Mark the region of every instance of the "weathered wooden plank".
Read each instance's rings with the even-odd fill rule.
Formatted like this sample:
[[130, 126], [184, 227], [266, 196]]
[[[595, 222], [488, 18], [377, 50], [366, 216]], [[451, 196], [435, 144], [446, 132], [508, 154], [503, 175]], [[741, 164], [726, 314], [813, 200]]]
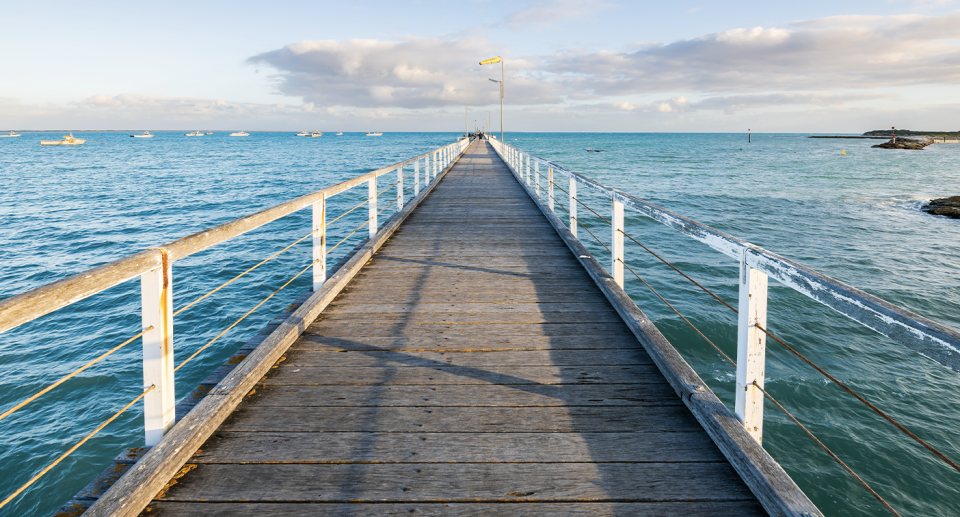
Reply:
[[607, 385], [529, 385], [520, 387], [508, 385], [419, 385], [347, 386], [259, 385], [247, 401], [260, 407], [281, 406], [287, 407], [314, 406], [374, 407], [407, 406], [429, 407], [442, 406], [460, 407], [481, 406], [497, 407], [548, 406], [609, 406], [666, 405], [681, 406], [681, 401], [665, 381], [658, 383]]
[[532, 271], [549, 271], [582, 268], [574, 258], [570, 257], [544, 256], [528, 259], [521, 259], [510, 257], [492, 257], [488, 256], [472, 258], [417, 258], [378, 256], [364, 267], [371, 272], [386, 269], [396, 270], [405, 273], [411, 270], [418, 270], [434, 267], [471, 270], [498, 270], [502, 269], [511, 272]]
[[634, 336], [614, 337], [609, 335], [600, 340], [594, 335], [547, 336], [537, 335], [515, 336], [468, 336], [454, 337], [436, 336], [414, 337], [353, 336], [349, 338], [305, 334], [289, 349], [294, 350], [322, 350], [329, 351], [352, 350], [411, 351], [497, 351], [520, 350], [565, 350], [625, 348], [632, 349], [641, 347]]
[[675, 462], [726, 462], [716, 446], [700, 432], [645, 433], [322, 433], [221, 432], [212, 436], [201, 450], [190, 459], [190, 463], [406, 463], [465, 462], [472, 463], [517, 462], [558, 463], [573, 462], [637, 462], [652, 463]]
[[[271, 367], [296, 338], [326, 305], [331, 302], [352, 277], [416, 207], [417, 203], [413, 201], [397, 214], [344, 264], [331, 278], [251, 353], [181, 420], [132, 468], [85, 513], [88, 517], [125, 517], [137, 515], [170, 480], [189, 457], [235, 408], [242, 398]], [[217, 235], [195, 238], [189, 237], [176, 243], [200, 243]], [[427, 196], [439, 181], [428, 184], [420, 200]], [[230, 232], [228, 223], [217, 228]], [[439, 180], [450, 169], [440, 171]]]
[[332, 337], [350, 337], [373, 336], [385, 337], [396, 336], [434, 336], [441, 335], [449, 337], [476, 336], [494, 337], [505, 336], [571, 336], [594, 335], [601, 346], [605, 339], [617, 339], [627, 336], [634, 336], [622, 325], [607, 323], [590, 323], [570, 324], [562, 323], [540, 324], [498, 324], [476, 325], [454, 325], [445, 323], [412, 325], [400, 323], [388, 325], [350, 325], [326, 323], [313, 323], [307, 328], [306, 333]]
[[261, 382], [265, 384], [282, 385], [292, 384], [331, 385], [345, 384], [354, 385], [417, 384], [515, 384], [519, 385], [540, 384], [628, 384], [648, 382], [663, 382], [656, 367], [652, 365], [601, 366], [554, 366], [546, 367], [530, 366], [463, 367], [447, 366], [425, 367], [416, 366], [404, 367], [377, 367], [355, 368], [294, 366], [274, 369], [271, 375]]
[[539, 200], [533, 192], [527, 189], [528, 196], [534, 201], [581, 262], [588, 273], [650, 354], [668, 380], [764, 507], [772, 515], [785, 516], [806, 515], [823, 515], [779, 465], [747, 432], [742, 423], [723, 405], [712, 391], [626, 293], [568, 230], [563, 222]]
[[468, 411], [460, 407], [300, 407], [294, 412], [284, 407], [262, 407], [244, 403], [220, 427], [221, 431], [298, 432], [443, 432], [466, 433], [489, 432], [517, 433], [662, 432], [696, 431], [703, 430], [690, 413], [672, 405], [636, 405], [626, 410], [622, 407], [469, 407]]
[[551, 291], [554, 287], [575, 288], [586, 288], [591, 285], [588, 280], [576, 277], [556, 278], [545, 276], [534, 278], [518, 275], [490, 275], [486, 278], [472, 278], [467, 276], [455, 277], [444, 277], [428, 275], [424, 277], [412, 275], [394, 275], [367, 281], [368, 284], [384, 287], [402, 287], [421, 286], [424, 290], [446, 286], [452, 290], [456, 289], [465, 290], [470, 287], [479, 290], [487, 287], [486, 291], [497, 290], [528, 292], [529, 288], [534, 288], [545, 291]]
[[528, 367], [541, 366], [628, 365], [650, 365], [654, 363], [642, 348], [631, 349], [568, 350], [481, 352], [450, 352], [446, 351], [432, 352], [350, 351], [346, 352], [303, 350], [290, 349], [285, 355], [286, 361], [285, 367], [291, 366], [368, 367], [408, 367], [412, 366], [427, 367], [441, 366], [488, 367], [521, 366]]
[[579, 291], [572, 289], [562, 292], [546, 291], [529, 285], [527, 289], [516, 289], [497, 291], [484, 291], [463, 287], [418, 287], [413, 285], [399, 286], [368, 286], [355, 284], [339, 295], [335, 303], [358, 303], [364, 297], [376, 296], [379, 301], [394, 303], [447, 303], [454, 302], [466, 304], [481, 303], [535, 303], [539, 300], [545, 303], [564, 303], [572, 301], [583, 303], [594, 303], [609, 304], [606, 298], [586, 288]]
[[[452, 502], [545, 501], [631, 501], [748, 500], [754, 498], [727, 463], [580, 463], [546, 464], [541, 463], [445, 464], [424, 463], [415, 465], [391, 464], [328, 464], [324, 465], [282, 464], [259, 464], [235, 465], [199, 464], [157, 499], [165, 501], [314, 501], [344, 502], [361, 501], [389, 502], [442, 500]], [[215, 494], [202, 488], [213, 483], [218, 489]]]
[[270, 514], [292, 517], [336, 516], [367, 517], [390, 515], [412, 515], [434, 517], [455, 515], [463, 517], [475, 517], [497, 515], [510, 515], [516, 517], [552, 517], [557, 516], [582, 517], [605, 517], [624, 516], [647, 517], [758, 517], [767, 515], [756, 501], [663, 502], [573, 503], [450, 503], [446, 502], [384, 503], [321, 504], [311, 503], [206, 503], [153, 501], [143, 517], [259, 517]]
[[[327, 312], [333, 314], [356, 314], [401, 313], [405, 314], [426, 313], [485, 313], [490, 314], [503, 312], [533, 314], [549, 314], [561, 312], [597, 312], [603, 309], [607, 309], [612, 313], [616, 314], [606, 300], [596, 300], [591, 303], [586, 303], [579, 301], [572, 303], [566, 302], [546, 303], [528, 302], [524, 303], [516, 302], [484, 303], [461, 300], [454, 302], [438, 303], [427, 301], [419, 303], [380, 303], [367, 299], [354, 301], [341, 296], [336, 301], [328, 306]], [[355, 295], [349, 298], [361, 298]]]
[[472, 324], [531, 324], [554, 323], [619, 323], [619, 316], [612, 310], [593, 311], [526, 313], [512, 312], [494, 313], [467, 313], [435, 312], [420, 313], [416, 312], [406, 313], [324, 313], [316, 319], [317, 323], [326, 323], [346, 325], [372, 325], [401, 323], [405, 325], [415, 325], [427, 323]]

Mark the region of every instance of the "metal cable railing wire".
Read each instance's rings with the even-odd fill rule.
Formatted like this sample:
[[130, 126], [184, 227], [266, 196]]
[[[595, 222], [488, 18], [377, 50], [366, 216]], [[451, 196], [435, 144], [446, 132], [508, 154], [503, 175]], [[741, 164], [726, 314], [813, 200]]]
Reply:
[[58, 464], [65, 459], [117, 418], [157, 386], [151, 385], [139, 395], [99, 426], [42, 470], [1, 502], [0, 503], [0, 508], [2, 508], [50, 471]]
[[[888, 510], [899, 517], [901, 515], [891, 506], [859, 476], [814, 435], [804, 426], [777, 401], [758, 385], [754, 381], [754, 385], [770, 398], [773, 403], [797, 425], [839, 464], [849, 473]], [[726, 360], [732, 365], [736, 367], [736, 363], [727, 355], [692, 323], [686, 318], [627, 264], [623, 260], [617, 259], [623, 265], [658, 297], [662, 301], [680, 317], [704, 339]], [[736, 312], [738, 311], [709, 290], [701, 285], [641, 244], [622, 230], [620, 232], [632, 240], [699, 287], [719, 301]], [[577, 198], [577, 197], [572, 198], [595, 215], [609, 224], [613, 224]], [[582, 227], [610, 253], [609, 248], [577, 219], [577, 223]], [[771, 335], [776, 340], [802, 358], [802, 356], [777, 338]], [[811, 362], [807, 359], [808, 364], [815, 367], [825, 375], [829, 375]], [[933, 451], [936, 451], [914, 435], [912, 436]], [[903, 427], [887, 416], [890, 421], [899, 427]], [[858, 396], [861, 401], [871, 406], [866, 400]], [[949, 463], [953, 463], [944, 456], [941, 458]], [[905, 427], [902, 430], [912, 435]], [[562, 189], [554, 183], [554, 187]], [[935, 454], [942, 456], [937, 450]], [[564, 209], [569, 215], [569, 210]], [[881, 411], [874, 407], [875, 411]], [[770, 334], [761, 328], [765, 333]], [[852, 394], [853, 392], [847, 388]]]
[[[960, 466], [940, 451], [919, 437], [887, 413], [880, 409], [854, 390], [816, 364], [771, 332], [757, 324], [757, 328], [822, 375], [862, 403], [870, 409], [893, 425], [900, 431], [905, 434], [954, 469], [960, 472]], [[635, 242], [693, 283], [729, 308], [735, 313], [739, 313], [737, 309], [733, 307], [711, 291], [697, 282], [641, 244], [626, 232], [620, 231], [631, 240]]]
[[[253, 312], [286, 287], [300, 276], [310, 269], [319, 260], [315, 260], [262, 301], [255, 306], [195, 352], [174, 369], [175, 372], [184, 366], [226, 333], [237, 325]], [[371, 221], [372, 217], [366, 220], [359, 226], [329, 250], [326, 253], [330, 253], [360, 229]], [[382, 208], [377, 214], [378, 215], [394, 205], [391, 203]], [[412, 186], [401, 193], [405, 194], [416, 187]], [[398, 181], [386, 189], [388, 189], [401, 183]], [[312, 232], [303, 238], [311, 236]]]
[[259, 263], [248, 269], [219, 286], [174, 312], [173, 316], [177, 316], [189, 308], [222, 289], [223, 288], [268, 262], [316, 233], [316, 229], [286, 247], [268, 257]]
[[174, 368], [175, 372], [179, 370], [225, 334], [232, 329], [265, 303], [312, 267], [319, 260], [313, 260], [307, 267], [302, 270], [276, 290], [221, 332], [196, 351], [179, 365]]
[[[883, 418], [920, 445], [946, 463], [952, 468], [960, 472], [960, 464], [952, 460], [940, 451], [919, 437], [888, 414], [817, 365], [772, 333], [758, 324], [757, 328], [763, 332], [800, 359]], [[710, 290], [686, 274], [623, 230], [620, 230], [622, 234], [689, 281], [734, 312], [739, 313], [737, 309]], [[721, 354], [729, 361], [733, 363], [718, 347], [698, 330], [680, 313], [641, 278], [625, 263], [621, 261], [632, 273], [693, 328]], [[580, 204], [609, 224], [610, 222], [577, 198], [573, 198]], [[554, 183], [555, 187], [567, 192]]]
[[149, 326], [125, 341], [94, 359], [31, 396], [21, 402], [0, 415], [0, 420], [2, 420], [60, 385], [64, 382], [84, 371], [90, 367], [126, 346], [154, 328], [155, 327]]
[[787, 410], [771, 395], [754, 381], [752, 384], [768, 398], [795, 424], [800, 428], [844, 469], [852, 476], [889, 511], [898, 517], [901, 515], [873, 489], [844, 462], [825, 445]]

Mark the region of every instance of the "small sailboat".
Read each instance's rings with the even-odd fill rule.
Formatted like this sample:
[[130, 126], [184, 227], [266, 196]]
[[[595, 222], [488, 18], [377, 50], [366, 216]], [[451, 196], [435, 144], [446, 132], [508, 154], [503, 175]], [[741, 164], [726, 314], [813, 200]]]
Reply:
[[11, 130], [8, 134], [0, 134], [0, 137], [20, 137], [21, 135]]
[[70, 146], [81, 145], [85, 143], [85, 139], [77, 139], [70, 133], [69, 135], [63, 136], [63, 140], [41, 140], [41, 146], [53, 146], [66, 145]]
[[322, 132], [318, 131], [313, 131], [309, 136], [313, 138], [321, 137], [323, 134]]
[[230, 136], [242, 137], [249, 136], [249, 133], [248, 133], [244, 131], [238, 131], [240, 132], [231, 133]]
[[151, 138], [155, 136], [148, 131], [144, 131], [144, 132], [140, 134], [130, 135], [131, 137], [138, 138]]
[[301, 136], [305, 137], [306, 136], [310, 136], [311, 133], [307, 131], [302, 131], [298, 133], [297, 132], [296, 136]]
[[204, 136], [204, 133], [203, 133], [198, 130], [193, 132], [185, 134], [185, 136]]
[[383, 133], [381, 132], [365, 132], [366, 136], [382, 136]]

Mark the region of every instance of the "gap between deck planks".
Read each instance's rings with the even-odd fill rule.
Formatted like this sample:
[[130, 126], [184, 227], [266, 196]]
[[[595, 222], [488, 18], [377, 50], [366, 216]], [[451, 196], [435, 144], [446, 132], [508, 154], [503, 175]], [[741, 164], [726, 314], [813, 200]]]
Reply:
[[639, 343], [497, 156], [482, 142], [474, 143], [444, 179], [186, 465], [181, 476], [150, 505], [144, 515], [374, 515], [393, 513], [440, 515], [764, 515], [760, 505], [659, 372]]

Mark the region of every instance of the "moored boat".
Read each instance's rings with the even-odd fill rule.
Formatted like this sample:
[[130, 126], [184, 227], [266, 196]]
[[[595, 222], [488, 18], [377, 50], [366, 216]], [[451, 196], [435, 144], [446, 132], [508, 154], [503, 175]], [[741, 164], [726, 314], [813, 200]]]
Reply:
[[241, 137], [249, 136], [249, 133], [248, 133], [244, 131], [238, 131], [240, 132], [231, 133], [230, 136], [234, 136]]
[[0, 134], [0, 137], [20, 137], [21, 135], [11, 130], [8, 134]]
[[366, 132], [366, 136], [382, 136], [382, 132]]
[[338, 136], [342, 136], [343, 134], [342, 130], [341, 132], [337, 132], [336, 135]]
[[209, 132], [209, 131], [204, 134], [206, 135], [212, 135], [213, 133], [214, 132]]
[[130, 135], [131, 137], [140, 138], [151, 138], [155, 136], [148, 131], [144, 131], [144, 132], [140, 134]]
[[204, 133], [203, 133], [199, 131], [195, 131], [190, 133], [185, 134], [185, 136], [204, 136]]
[[41, 146], [53, 146], [66, 145], [70, 146], [81, 145], [85, 142], [85, 139], [78, 139], [74, 137], [71, 132], [71, 134], [63, 136], [63, 140], [41, 140]]
[[311, 133], [307, 131], [302, 131], [298, 133], [297, 132], [296, 136], [310, 136]]
[[318, 131], [313, 131], [309, 136], [313, 138], [321, 137], [323, 134], [322, 132]]

